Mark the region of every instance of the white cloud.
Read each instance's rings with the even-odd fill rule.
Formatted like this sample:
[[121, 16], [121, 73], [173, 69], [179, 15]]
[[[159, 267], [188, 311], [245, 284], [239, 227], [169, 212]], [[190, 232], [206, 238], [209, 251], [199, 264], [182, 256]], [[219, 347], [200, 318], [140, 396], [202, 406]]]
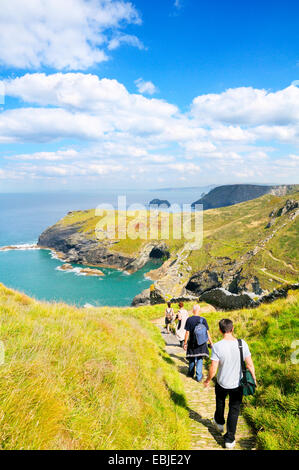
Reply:
[[195, 141], [189, 141], [183, 144], [185, 148], [188, 153], [199, 154], [213, 152], [216, 150], [216, 146], [211, 142], [207, 141], [202, 141], [199, 140]]
[[122, 34], [111, 39], [108, 45], [108, 50], [112, 50], [116, 49], [122, 45], [127, 45], [135, 47], [141, 50], [146, 49], [144, 45], [140, 40], [139, 38], [133, 35]]
[[81, 70], [108, 59], [106, 52], [106, 48], [114, 49], [124, 43], [141, 48], [141, 41], [134, 36], [123, 35], [119, 32], [128, 24], [140, 24], [141, 20], [137, 11], [130, 2], [123, 0], [11, 0], [1, 2], [0, 29], [0, 63], [6, 66], [20, 68], [38, 68], [43, 65], [60, 70], [64, 69]]
[[155, 85], [150, 81], [145, 81], [141, 78], [140, 78], [135, 81], [135, 83], [137, 88], [140, 94], [147, 94], [152, 95], [156, 93], [158, 91]]
[[135, 111], [144, 115], [153, 115], [157, 117], [174, 115], [177, 111], [177, 107], [162, 100], [153, 99], [149, 99], [137, 94], [130, 94], [122, 84], [115, 80], [107, 79], [99, 79], [96, 75], [79, 73], [59, 73], [48, 75], [41, 73], [27, 74], [19, 78], [4, 81], [7, 95], [19, 98], [26, 102], [48, 107], [48, 105], [91, 112], [103, 113], [107, 112], [110, 116], [115, 113], [121, 113], [126, 110], [132, 115]]
[[59, 150], [55, 152], [37, 152], [30, 154], [19, 154], [16, 156], [8, 156], [2, 157], [8, 160], [29, 161], [65, 161], [65, 160], [77, 158], [80, 154], [75, 150], [70, 149], [66, 150]]
[[212, 122], [219, 122], [223, 124], [255, 126], [262, 125], [270, 125], [283, 126], [299, 120], [299, 88], [292, 85], [284, 89], [274, 92], [246, 87], [230, 89], [220, 94], [211, 94], [199, 96], [193, 100], [192, 107], [192, 114], [198, 122], [208, 124]]
[[63, 138], [68, 138], [88, 140], [100, 139], [109, 128], [104, 121], [95, 116], [81, 113], [71, 113], [65, 110], [57, 108], [52, 109], [40, 108], [25, 108], [21, 109], [15, 109], [0, 113], [0, 140], [6, 141], [25, 142], [31, 141], [40, 142], [48, 142]]
[[182, 173], [190, 173], [197, 172], [197, 173], [201, 171], [201, 169], [199, 165], [196, 165], [192, 163], [188, 163], [182, 162], [183, 163], [178, 163], [168, 164], [167, 167], [168, 168], [177, 172]]
[[[298, 166], [299, 122], [298, 89], [292, 86], [274, 93], [259, 90], [239, 88], [215, 95], [205, 95], [195, 98], [190, 112], [183, 113], [175, 106], [163, 100], [127, 92], [125, 86], [115, 80], [101, 79], [96, 75], [80, 73], [56, 73], [51, 75], [41, 74], [27, 74], [21, 77], [5, 81], [6, 94], [24, 101], [23, 107], [0, 112], [0, 142], [32, 142], [43, 145], [42, 150], [38, 152], [6, 156], [1, 176], [18, 174], [26, 178], [58, 178], [62, 177], [107, 178], [113, 174], [113, 182], [123, 185], [132, 179], [138, 184], [152, 186], [158, 177], [162, 180], [180, 181], [186, 177], [190, 185], [199, 185], [198, 178], [204, 183], [241, 181], [272, 182], [283, 178], [285, 182], [294, 182]], [[50, 151], [44, 146], [48, 141], [58, 148]], [[64, 140], [72, 140], [70, 148], [66, 148]], [[84, 146], [79, 148], [80, 141], [85, 141]], [[283, 150], [286, 143], [287, 152]]]

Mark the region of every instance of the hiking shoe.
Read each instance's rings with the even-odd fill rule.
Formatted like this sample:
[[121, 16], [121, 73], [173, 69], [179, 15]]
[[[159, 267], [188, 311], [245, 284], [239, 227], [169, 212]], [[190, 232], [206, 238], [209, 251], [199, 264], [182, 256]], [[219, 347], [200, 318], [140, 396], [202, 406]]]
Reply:
[[224, 425], [221, 425], [216, 422], [214, 418], [213, 417], [212, 421], [217, 430], [221, 433], [225, 432], [224, 431]]
[[231, 442], [225, 442], [225, 448], [227, 449], [231, 449], [235, 447], [236, 443], [234, 440], [233, 442], [229, 443]]

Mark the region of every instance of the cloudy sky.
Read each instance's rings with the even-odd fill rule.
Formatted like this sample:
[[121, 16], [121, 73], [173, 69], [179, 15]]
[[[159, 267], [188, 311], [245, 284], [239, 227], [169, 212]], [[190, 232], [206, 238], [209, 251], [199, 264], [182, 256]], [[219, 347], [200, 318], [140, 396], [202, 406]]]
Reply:
[[275, 1], [197, 0], [27, 0], [1, 0], [0, 16], [0, 191], [15, 191], [48, 189], [145, 188], [199, 186], [215, 184], [256, 182], [261, 183], [298, 183], [299, 146], [299, 4], [293, 0]]

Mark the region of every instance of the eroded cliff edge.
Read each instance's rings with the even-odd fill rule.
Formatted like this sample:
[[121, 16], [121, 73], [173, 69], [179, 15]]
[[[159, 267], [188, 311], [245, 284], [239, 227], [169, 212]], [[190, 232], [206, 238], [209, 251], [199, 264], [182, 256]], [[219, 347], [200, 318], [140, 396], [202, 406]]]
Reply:
[[67, 224], [60, 222], [47, 229], [40, 235], [38, 242], [38, 246], [55, 251], [58, 257], [66, 262], [99, 267], [106, 267], [120, 269], [133, 273], [142, 268], [150, 261], [159, 259], [168, 258], [169, 254], [167, 246], [164, 242], [155, 241], [145, 244], [140, 252], [130, 255], [115, 251], [113, 248], [117, 243], [117, 241], [106, 240], [100, 241], [91, 236], [93, 231], [87, 232], [83, 230], [83, 224], [79, 222], [72, 224]]
[[158, 259], [163, 262], [161, 267], [147, 274], [153, 281], [152, 287], [136, 296], [131, 305], [142, 305], [160, 303], [166, 300], [192, 300], [201, 298], [218, 307], [221, 303], [223, 308], [238, 308], [256, 305], [262, 297], [270, 296], [272, 292], [285, 286], [296, 285], [298, 281], [298, 233], [299, 195], [297, 191], [292, 198], [269, 195], [234, 206], [205, 211], [203, 247], [199, 250], [194, 250], [192, 243], [185, 240], [176, 241], [172, 240], [135, 241], [133, 242], [104, 239], [100, 241], [94, 236], [94, 228], [97, 221], [93, 211], [73, 212], [41, 234], [37, 245], [54, 250], [66, 262], [101, 267], [112, 267], [130, 272], [134, 272], [144, 267], [149, 260]]

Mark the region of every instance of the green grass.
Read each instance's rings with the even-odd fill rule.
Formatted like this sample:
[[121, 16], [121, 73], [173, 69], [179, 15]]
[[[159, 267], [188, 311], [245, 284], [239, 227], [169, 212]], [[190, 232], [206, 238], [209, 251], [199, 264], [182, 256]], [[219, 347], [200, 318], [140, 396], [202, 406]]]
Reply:
[[0, 449], [184, 449], [189, 448], [188, 419], [183, 388], [176, 370], [171, 365], [171, 361], [164, 351], [164, 346], [160, 333], [146, 318], [146, 309], [138, 308], [135, 315], [133, 309], [79, 309], [62, 304], [39, 303], [0, 285], [0, 308], [1, 328], [0, 339], [4, 342], [6, 354], [4, 365], [0, 366]]
[[[190, 449], [188, 412], [182, 383], [170, 357], [165, 353], [163, 340], [158, 329], [150, 321], [163, 316], [165, 305], [133, 308], [103, 308], [79, 309], [63, 304], [41, 303], [0, 285], [0, 338], [5, 346], [5, 364], [0, 366], [0, 449]], [[257, 432], [257, 447], [263, 449], [299, 449], [298, 390], [298, 365], [291, 362], [292, 343], [299, 338], [299, 291], [291, 291], [288, 297], [258, 308], [229, 312], [214, 312], [203, 314], [208, 320], [214, 342], [222, 338], [218, 330], [218, 321], [223, 317], [230, 317], [235, 323], [235, 334], [248, 342], [256, 368], [259, 387], [254, 397], [246, 398], [243, 413]], [[191, 303], [185, 306], [191, 310]]]
[[[248, 342], [256, 368], [257, 378], [259, 385], [255, 396], [245, 399], [244, 415], [256, 430], [258, 448], [271, 450], [280, 449], [299, 449], [299, 420], [298, 415], [299, 407], [298, 392], [299, 366], [291, 362], [291, 356], [294, 351], [292, 342], [299, 339], [299, 295], [298, 290], [290, 293], [286, 300], [280, 300], [268, 305], [264, 304], [257, 309], [225, 312], [225, 318], [231, 318], [235, 324], [235, 333], [237, 337], [243, 338]], [[205, 315], [209, 322], [214, 340], [221, 339], [218, 329], [218, 322], [221, 312], [217, 312], [217, 319], [214, 313]]]
[[[277, 218], [273, 227], [266, 229], [270, 212], [283, 206], [288, 198], [298, 199], [299, 195], [298, 190], [283, 197], [274, 196], [269, 194], [256, 199], [232, 206], [209, 210], [204, 212], [204, 237], [202, 249], [191, 252], [187, 260], [191, 270], [190, 275], [208, 267], [217, 265], [219, 258], [228, 257], [232, 260], [237, 260], [243, 255], [252, 250], [275, 230], [281, 228], [266, 245], [264, 253], [256, 255], [252, 261], [245, 262], [243, 270], [249, 277], [258, 276], [262, 288], [271, 290], [281, 283], [287, 281], [291, 283], [298, 281], [299, 259], [297, 243], [299, 227], [299, 217], [291, 222], [287, 215]], [[86, 237], [96, 238], [96, 225], [101, 221], [101, 216], [95, 216], [95, 210], [73, 212], [57, 223], [64, 226], [76, 225], [81, 233], [85, 233]], [[137, 256], [148, 241], [138, 238], [134, 240], [128, 237], [117, 241], [109, 250], [132, 256]], [[183, 248], [187, 240], [183, 239], [177, 240], [172, 237], [173, 215], [170, 214], [170, 237], [166, 237], [165, 242], [168, 246], [171, 256], [175, 258], [176, 253]], [[127, 225], [134, 224], [134, 214], [129, 214]], [[144, 230], [148, 232], [148, 220], [143, 222]], [[159, 229], [159, 239], [164, 239]], [[116, 224], [116, 235], [118, 235], [118, 228]], [[260, 270], [266, 268], [267, 273]], [[159, 221], [161, 225], [161, 214]]]

